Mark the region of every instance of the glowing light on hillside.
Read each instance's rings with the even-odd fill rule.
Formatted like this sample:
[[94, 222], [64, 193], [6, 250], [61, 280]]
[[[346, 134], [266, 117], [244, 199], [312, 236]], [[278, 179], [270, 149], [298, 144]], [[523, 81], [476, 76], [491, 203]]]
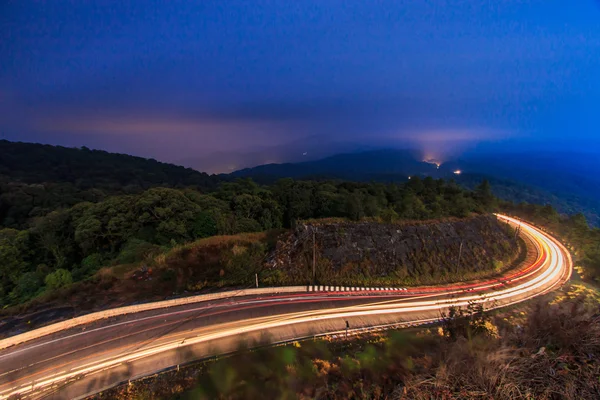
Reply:
[[458, 175], [462, 174], [462, 171], [460, 170], [456, 170], [455, 169], [454, 174]]
[[425, 157], [425, 159], [423, 159], [423, 162], [435, 165], [438, 170], [441, 167], [442, 163], [442, 162], [432, 157]]

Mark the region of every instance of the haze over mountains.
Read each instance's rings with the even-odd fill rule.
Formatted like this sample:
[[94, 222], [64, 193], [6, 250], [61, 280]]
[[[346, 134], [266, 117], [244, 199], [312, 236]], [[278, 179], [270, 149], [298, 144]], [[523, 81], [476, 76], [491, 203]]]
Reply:
[[331, 178], [364, 181], [403, 182], [414, 176], [452, 179], [467, 187], [473, 187], [484, 178], [490, 180], [495, 194], [508, 200], [543, 204], [550, 203], [560, 211], [566, 213], [583, 212], [591, 223], [597, 224], [600, 220], [600, 168], [595, 161], [597, 157], [592, 154], [577, 153], [537, 152], [472, 153], [446, 162], [439, 162], [439, 166], [432, 160], [424, 161], [425, 156], [417, 150], [401, 150], [385, 149], [354, 153], [339, 154], [318, 160], [296, 163], [268, 164], [236, 171], [230, 175], [237, 177], [251, 177], [257, 181], [268, 182], [285, 177], [300, 178]]

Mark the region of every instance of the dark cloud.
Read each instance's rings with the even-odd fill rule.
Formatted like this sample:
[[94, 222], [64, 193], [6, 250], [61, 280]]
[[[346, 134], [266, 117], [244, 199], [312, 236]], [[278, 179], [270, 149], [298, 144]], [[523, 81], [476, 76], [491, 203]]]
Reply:
[[600, 99], [600, 9], [592, 2], [565, 3], [550, 1], [457, 2], [389, 1], [375, 3], [358, 1], [204, 1], [192, 2], [116, 2], [108, 6], [84, 2], [9, 2], [0, 18], [3, 36], [0, 46], [0, 127], [7, 138], [78, 146], [83, 145], [177, 161], [203, 158], [214, 161], [214, 154], [261, 154], [248, 159], [265, 159], [264, 152], [278, 153], [278, 161], [291, 158], [299, 142], [318, 142], [330, 152], [362, 146], [416, 146], [430, 153], [444, 154], [461, 151], [478, 143], [508, 141], [529, 146], [564, 146], [566, 135], [571, 146], [594, 140], [600, 124], [595, 110]]

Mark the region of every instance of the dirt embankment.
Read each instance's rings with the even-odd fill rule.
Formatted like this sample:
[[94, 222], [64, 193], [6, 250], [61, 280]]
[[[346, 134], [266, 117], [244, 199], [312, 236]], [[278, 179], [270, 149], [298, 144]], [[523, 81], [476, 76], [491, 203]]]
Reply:
[[313, 257], [316, 262], [315, 274], [318, 281], [325, 284], [367, 284], [377, 282], [432, 283], [460, 277], [475, 277], [500, 270], [509, 265], [519, 257], [520, 247], [512, 230], [493, 215], [484, 215], [467, 218], [440, 221], [408, 222], [385, 224], [370, 222], [322, 222], [302, 224], [278, 242], [276, 253], [269, 263], [270, 268], [280, 270], [293, 281], [302, 282], [312, 281]]

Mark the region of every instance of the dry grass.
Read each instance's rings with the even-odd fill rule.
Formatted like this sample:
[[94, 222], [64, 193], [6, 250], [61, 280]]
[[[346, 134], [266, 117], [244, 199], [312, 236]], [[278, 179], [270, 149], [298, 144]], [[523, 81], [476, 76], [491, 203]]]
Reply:
[[500, 338], [496, 340], [478, 338], [468, 341], [463, 339], [453, 343], [442, 343], [435, 368], [425, 374], [414, 376], [408, 385], [407, 398], [424, 399], [484, 398], [503, 399], [600, 399], [600, 315], [598, 311], [598, 303], [586, 295], [578, 295], [574, 298], [572, 294], [577, 292], [570, 288], [559, 296], [560, 300], [551, 305], [546, 301], [538, 301], [530, 309], [523, 325], [515, 324], [508, 325]]

